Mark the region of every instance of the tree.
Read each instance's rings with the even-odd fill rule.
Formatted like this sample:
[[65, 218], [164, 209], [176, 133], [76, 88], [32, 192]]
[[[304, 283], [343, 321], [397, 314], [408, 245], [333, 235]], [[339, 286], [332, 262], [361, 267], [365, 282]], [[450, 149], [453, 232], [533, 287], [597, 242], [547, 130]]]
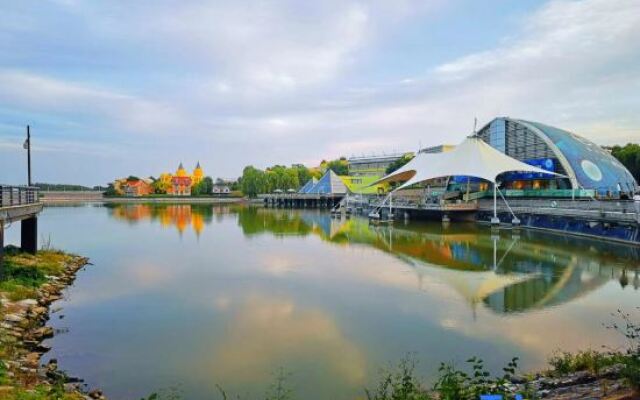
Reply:
[[301, 164], [296, 164], [298, 165], [292, 165], [292, 169], [295, 169], [297, 172], [298, 181], [298, 185], [295, 187], [298, 188], [303, 185], [312, 178], [312, 174], [309, 169], [305, 166]]
[[153, 181], [152, 186], [156, 194], [166, 194], [169, 190], [171, 186], [171, 178], [170, 174], [162, 173], [159, 178]]
[[250, 197], [254, 197], [260, 193], [265, 193], [266, 185], [265, 176], [264, 172], [252, 166], [248, 166], [244, 168], [243, 173], [241, 180], [241, 189], [244, 194]]
[[345, 157], [341, 157], [341, 158], [334, 160], [330, 161], [325, 165], [327, 165], [327, 169], [330, 169], [338, 175], [348, 175], [348, 163]]
[[213, 187], [213, 179], [209, 176], [207, 176], [201, 180], [198, 184], [194, 185], [194, 186], [191, 191], [192, 195], [208, 195], [212, 193]]
[[398, 159], [392, 163], [388, 166], [385, 172], [387, 174], [389, 174], [397, 170], [405, 165], [414, 158], [414, 154], [405, 154], [404, 156]]
[[115, 196], [118, 194], [115, 189], [115, 187], [113, 183], [108, 183], [107, 187], [104, 193], [105, 196]]
[[629, 143], [624, 146], [614, 146], [612, 149], [612, 155], [617, 159], [629, 170], [636, 180], [636, 181], [640, 181], [640, 144]]

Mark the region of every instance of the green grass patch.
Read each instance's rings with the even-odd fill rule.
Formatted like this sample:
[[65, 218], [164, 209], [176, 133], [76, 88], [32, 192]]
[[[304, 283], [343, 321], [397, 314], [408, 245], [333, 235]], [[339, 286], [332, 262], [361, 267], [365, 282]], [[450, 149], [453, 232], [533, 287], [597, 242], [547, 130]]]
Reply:
[[42, 250], [34, 255], [22, 252], [14, 247], [10, 246], [5, 249], [5, 254], [2, 267], [2, 275], [0, 281], [0, 292], [4, 292], [10, 300], [15, 301], [34, 297], [36, 293], [37, 288], [47, 281], [47, 276], [58, 276], [63, 273], [67, 262], [71, 261], [73, 256], [56, 250]]

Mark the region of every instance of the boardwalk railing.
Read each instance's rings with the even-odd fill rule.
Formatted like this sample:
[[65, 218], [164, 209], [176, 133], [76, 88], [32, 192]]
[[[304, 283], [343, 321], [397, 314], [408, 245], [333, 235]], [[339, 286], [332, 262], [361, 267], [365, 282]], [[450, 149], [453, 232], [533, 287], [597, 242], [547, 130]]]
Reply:
[[39, 202], [38, 187], [17, 186], [0, 185], [0, 207], [5, 207], [25, 205], [34, 204]]

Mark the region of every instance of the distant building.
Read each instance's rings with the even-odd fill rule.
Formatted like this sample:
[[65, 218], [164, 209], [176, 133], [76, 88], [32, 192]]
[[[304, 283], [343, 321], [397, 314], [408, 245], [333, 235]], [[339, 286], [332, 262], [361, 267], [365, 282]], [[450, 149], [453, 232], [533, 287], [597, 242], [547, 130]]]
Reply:
[[356, 157], [350, 157], [348, 160], [348, 172], [349, 176], [366, 176], [381, 177], [386, 175], [386, 170], [389, 166], [389, 165], [407, 155], [412, 155], [413, 153], [410, 152], [406, 153], [399, 153], [387, 155], [380, 155]]
[[138, 197], [148, 195], [153, 193], [153, 189], [152, 182], [149, 180], [139, 179], [141, 180], [127, 180], [121, 184], [121, 187], [125, 196], [134, 197]]
[[420, 149], [418, 153], [423, 153], [428, 154], [446, 152], [454, 149], [456, 145], [449, 145], [443, 144], [441, 145], [433, 146]]
[[223, 184], [219, 184], [215, 183], [212, 189], [212, 193], [218, 195], [226, 195], [230, 194], [231, 190], [229, 186]]
[[171, 189], [170, 193], [174, 195], [181, 196], [191, 196], [191, 188], [193, 184], [192, 178], [186, 172], [181, 162], [177, 170], [175, 175], [171, 179]]
[[563, 175], [562, 177], [546, 174], [508, 173], [501, 177], [506, 189], [527, 190], [585, 189], [594, 191], [599, 196], [617, 196], [632, 193], [638, 189], [638, 184], [628, 170], [616, 159], [611, 155], [609, 150], [571, 132], [537, 122], [505, 117], [500, 117], [493, 120], [479, 130], [477, 135], [488, 144], [509, 156], [528, 164]]
[[170, 182], [166, 189], [168, 194], [179, 196], [190, 196], [193, 187], [199, 183], [204, 179], [204, 172], [200, 165], [199, 161], [192, 174], [188, 174], [184, 168], [182, 163], [180, 163], [174, 175], [166, 173], [161, 174], [160, 178], [165, 186], [166, 181]]

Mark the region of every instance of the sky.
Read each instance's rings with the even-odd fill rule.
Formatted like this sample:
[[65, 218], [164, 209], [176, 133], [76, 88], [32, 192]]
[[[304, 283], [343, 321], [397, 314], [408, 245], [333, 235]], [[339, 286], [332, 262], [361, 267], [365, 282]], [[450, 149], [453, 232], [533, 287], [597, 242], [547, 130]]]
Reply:
[[262, 168], [275, 164], [303, 163], [313, 167], [323, 159], [416, 150], [421, 146], [457, 143], [472, 132], [475, 117], [480, 127], [499, 115], [542, 122], [575, 132], [603, 145], [640, 142], [640, 0], [535, 1], [531, 0], [392, 0], [254, 1], [140, 0], [136, 1], [30, 0], [0, 0], [0, 183], [25, 184], [26, 153], [22, 148], [27, 123], [32, 130], [34, 182], [99, 185], [127, 175], [154, 176], [175, 170], [180, 161], [191, 170], [199, 160], [208, 176], [235, 179], [247, 164]]

